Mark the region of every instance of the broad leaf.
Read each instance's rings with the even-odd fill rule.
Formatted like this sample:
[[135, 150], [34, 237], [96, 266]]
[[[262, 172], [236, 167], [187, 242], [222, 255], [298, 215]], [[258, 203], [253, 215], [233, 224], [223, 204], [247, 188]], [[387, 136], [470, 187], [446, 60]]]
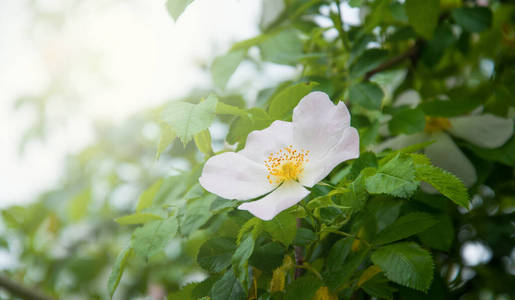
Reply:
[[374, 241], [374, 243], [378, 245], [390, 243], [399, 240], [403, 239], [423, 231], [433, 226], [438, 223], [438, 219], [427, 213], [416, 212], [405, 215], [396, 220], [394, 223], [387, 227], [378, 234]]
[[220, 272], [226, 269], [231, 263], [232, 256], [236, 248], [235, 240], [230, 238], [214, 238], [204, 242], [200, 249], [197, 257], [197, 261], [200, 266], [206, 270], [211, 272], [216, 273]]
[[423, 291], [427, 291], [430, 287], [433, 276], [433, 262], [430, 254], [415, 243], [409, 242], [405, 242], [386, 246], [379, 248], [373, 252], [371, 258], [374, 264], [378, 265], [383, 271], [388, 279], [399, 284], [415, 289]]
[[492, 12], [489, 7], [461, 7], [455, 9], [452, 13], [453, 19], [466, 30], [470, 32], [481, 32], [487, 29], [491, 26], [493, 17]]
[[138, 202], [136, 208], [136, 212], [140, 212], [145, 209], [149, 207], [153, 204], [153, 201], [156, 196], [162, 185], [163, 181], [164, 180], [160, 179], [153, 184], [149, 188], [142, 192], [140, 196], [139, 197]]
[[232, 270], [225, 273], [223, 277], [214, 284], [211, 293], [211, 300], [246, 300], [247, 296], [241, 285], [235, 276]]
[[395, 157], [379, 168], [376, 173], [366, 179], [366, 187], [369, 193], [376, 194], [380, 194], [382, 193], [405, 198], [410, 196], [418, 187], [418, 183], [415, 179], [415, 171], [412, 159], [407, 155], [398, 153]]
[[379, 110], [381, 107], [382, 101], [384, 94], [381, 88], [377, 84], [368, 82], [365, 82], [352, 85], [349, 90], [349, 98], [352, 103], [358, 104], [368, 109], [375, 110]]
[[295, 106], [299, 103], [302, 98], [306, 95], [318, 84], [314, 82], [302, 82], [285, 88], [275, 95], [270, 101], [270, 105], [268, 110], [270, 115], [273, 119], [285, 119], [292, 111]]
[[211, 75], [214, 83], [216, 87], [220, 89], [224, 89], [226, 85], [230, 78], [237, 68], [245, 56], [245, 50], [237, 50], [235, 51], [231, 51], [224, 55], [216, 57], [211, 66]]
[[295, 237], [297, 231], [296, 222], [296, 218], [291, 213], [283, 212], [271, 220], [263, 223], [263, 229], [270, 234], [273, 240], [280, 241], [283, 245], [288, 246], [290, 245]]
[[416, 171], [417, 177], [421, 180], [428, 182], [430, 184], [437, 190], [455, 203], [466, 208], [468, 207], [469, 203], [469, 197], [467, 191], [467, 189], [461, 181], [461, 180], [452, 174], [440, 168], [430, 165], [416, 165]]
[[414, 109], [404, 109], [397, 112], [393, 114], [388, 126], [390, 133], [396, 135], [404, 133], [405, 134], [412, 134], [423, 131], [425, 127], [426, 123], [424, 112], [419, 107]]
[[311, 300], [315, 295], [317, 291], [323, 284], [320, 280], [315, 277], [309, 276], [303, 276], [293, 281], [293, 283], [286, 287], [286, 291], [285, 300]]
[[350, 76], [354, 79], [359, 78], [380, 65], [388, 59], [388, 51], [380, 49], [369, 49], [364, 52], [356, 61], [350, 68]]
[[199, 150], [201, 152], [207, 156], [211, 156], [213, 152], [211, 144], [212, 142], [210, 133], [208, 129], [206, 129], [200, 132], [195, 135], [194, 136], [194, 140], [195, 144]]
[[143, 226], [136, 229], [133, 234], [131, 241], [132, 248], [136, 254], [147, 259], [150, 258], [162, 250], [176, 235], [178, 226], [176, 218], [171, 217], [167, 219], [159, 221], [152, 221], [147, 223]]
[[262, 53], [263, 59], [272, 62], [280, 64], [293, 65], [297, 64], [299, 59], [303, 56], [303, 41], [299, 38], [297, 30], [292, 29], [286, 29], [266, 36], [266, 38], [260, 45]]
[[438, 23], [440, 4], [440, 0], [426, 0], [422, 1], [418, 0], [406, 0], [405, 6], [409, 21], [412, 26], [416, 32], [427, 40], [431, 40]]
[[194, 135], [208, 128], [211, 124], [213, 120], [218, 100], [215, 96], [211, 95], [206, 100], [196, 104], [180, 101], [171, 102], [166, 107], [162, 114], [163, 120], [169, 124], [177, 135], [185, 145], [192, 139]]

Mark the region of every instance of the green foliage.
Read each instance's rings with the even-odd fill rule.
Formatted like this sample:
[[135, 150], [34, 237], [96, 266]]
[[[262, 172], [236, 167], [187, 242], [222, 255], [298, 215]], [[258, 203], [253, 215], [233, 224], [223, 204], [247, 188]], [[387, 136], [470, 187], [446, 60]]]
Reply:
[[425, 116], [424, 112], [419, 108], [412, 109], [406, 108], [408, 109], [402, 109], [392, 114], [392, 118], [388, 125], [389, 130], [393, 134], [412, 134], [423, 131], [426, 123]]
[[183, 12], [186, 8], [187, 6], [193, 2], [193, 0], [167, 0], [166, 5], [168, 11], [172, 18], [177, 21], [179, 17]]
[[270, 105], [268, 111], [271, 118], [276, 119], [285, 119], [291, 113], [293, 109], [305, 95], [306, 95], [318, 84], [314, 82], [303, 82], [293, 85], [289, 86], [285, 88], [272, 97], [270, 101]]
[[432, 39], [434, 31], [438, 23], [440, 4], [440, 0], [428, 0], [424, 1], [414, 0], [406, 0], [406, 13], [408, 17], [410, 24], [419, 35], [428, 40]]
[[433, 276], [433, 262], [429, 253], [416, 244], [408, 242], [389, 245], [379, 248], [373, 252], [371, 257], [372, 261], [384, 271], [387, 278], [401, 285], [423, 291], [427, 291], [430, 287]]
[[411, 213], [403, 216], [398, 219], [379, 233], [374, 240], [374, 244], [381, 245], [386, 244], [400, 240], [408, 237], [423, 231], [433, 226], [438, 223], [438, 220], [431, 215], [424, 213], [416, 212], [418, 213]]
[[434, 166], [428, 165], [416, 165], [416, 171], [417, 177], [421, 180], [425, 181], [432, 185], [434, 188], [447, 197], [455, 203], [466, 208], [468, 207], [469, 202], [469, 198], [466, 187], [464, 185], [457, 177], [450, 173], [440, 168]]
[[175, 218], [172, 217], [164, 220], [152, 221], [147, 223], [141, 227], [137, 228], [134, 232], [131, 241], [131, 246], [136, 254], [148, 260], [150, 258], [158, 253], [173, 239], [177, 232], [178, 223]]
[[418, 185], [415, 176], [414, 164], [410, 156], [402, 154], [397, 154], [396, 156], [378, 168], [376, 173], [366, 179], [366, 187], [368, 192], [374, 194], [388, 194], [394, 196], [407, 198], [417, 189]]
[[197, 257], [197, 261], [200, 266], [206, 270], [211, 272], [216, 273], [220, 272], [227, 268], [231, 263], [231, 259], [234, 252], [236, 248], [235, 240], [230, 238], [215, 238], [208, 240], [202, 245], [200, 249]]
[[349, 92], [349, 97], [352, 103], [358, 104], [368, 109], [373, 110], [377, 110], [381, 108], [382, 100], [384, 96], [383, 92], [379, 86], [373, 83], [367, 82], [363, 82], [354, 85], [350, 87]]
[[[504, 298], [511, 290], [509, 269], [501, 262], [510, 257], [515, 186], [515, 137], [509, 138], [503, 146], [491, 150], [475, 146], [469, 140], [452, 137], [453, 118], [485, 113], [504, 118], [514, 118], [515, 7], [505, 1], [489, 1], [489, 6], [477, 6], [469, 1], [443, 0], [311, 1], [299, 0], [277, 1], [265, 0], [259, 35], [236, 43], [220, 56], [202, 58], [202, 70], [212, 77], [212, 87], [195, 87], [190, 94], [111, 126], [95, 126], [96, 141], [75, 155], [71, 155], [60, 186], [38, 196], [31, 204], [1, 208], [0, 247], [18, 263], [5, 269], [6, 276], [59, 298], [108, 299], [116, 292], [115, 298], [147, 298], [157, 291], [165, 291], [169, 299], [335, 300], [340, 299], [452, 299], [489, 297]], [[238, 209], [241, 201], [224, 199], [205, 190], [198, 182], [206, 159], [216, 154], [244, 149], [248, 133], [268, 127], [275, 120], [290, 121], [295, 105], [312, 90], [324, 91], [333, 101], [344, 100], [351, 115], [351, 123], [359, 132], [361, 156], [334, 167], [325, 179], [311, 187], [306, 198], [267, 222]], [[476, 171], [477, 182], [466, 188], [459, 178], [457, 162], [440, 159], [439, 168], [431, 164], [446, 155], [445, 149], [434, 158], [431, 135], [446, 131]], [[491, 261], [472, 266], [459, 252], [469, 240], [484, 243], [491, 251]], [[229, 92], [225, 87], [242, 62], [262, 73], [253, 84], [232, 85]], [[192, 1], [168, 1], [165, 6], [176, 21]], [[346, 4], [360, 9], [360, 23], [348, 24], [342, 16]], [[278, 80], [267, 72], [281, 72], [282, 68], [296, 70], [293, 77]], [[48, 110], [44, 101], [37, 100], [43, 120]], [[434, 116], [443, 128], [425, 126]], [[380, 151], [386, 140], [395, 151]], [[468, 270], [475, 276], [448, 276]], [[203, 281], [189, 283], [200, 274], [207, 276]], [[101, 280], [108, 289], [97, 290]], [[132, 236], [128, 248], [121, 247]], [[327, 20], [321, 28], [318, 20]]]
[[194, 135], [199, 133], [209, 127], [213, 121], [214, 115], [218, 100], [215, 96], [211, 95], [204, 101], [197, 104], [193, 104], [180, 101], [176, 101], [168, 104], [162, 115], [163, 120], [167, 122], [183, 143], [185, 145], [192, 139]]
[[235, 50], [237, 51], [232, 51], [224, 55], [216, 57], [211, 66], [211, 75], [214, 83], [216, 87], [220, 89], [224, 89], [226, 85], [230, 78], [237, 68], [243, 59], [245, 55], [245, 51], [241, 50]]
[[462, 28], [470, 32], [481, 32], [485, 30], [491, 26], [492, 22], [492, 14], [491, 10], [487, 7], [461, 7], [456, 9], [452, 12], [452, 16], [456, 23], [462, 26]]
[[112, 270], [107, 283], [108, 290], [111, 298], [112, 298], [117, 288], [126, 266], [129, 258], [132, 252], [132, 248], [126, 247], [120, 252], [116, 259]]

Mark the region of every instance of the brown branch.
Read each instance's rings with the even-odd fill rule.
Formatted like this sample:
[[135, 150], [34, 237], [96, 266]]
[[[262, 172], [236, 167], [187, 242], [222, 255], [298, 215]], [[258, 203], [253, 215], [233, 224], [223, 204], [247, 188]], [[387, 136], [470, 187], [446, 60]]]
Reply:
[[414, 45], [405, 52], [397, 56], [396, 56], [380, 65], [374, 69], [366, 73], [365, 80], [369, 79], [375, 74], [381, 72], [390, 68], [400, 63], [406, 59], [410, 58], [413, 64], [415, 64], [419, 54], [422, 43], [422, 40], [417, 40]]
[[33, 288], [26, 287], [5, 277], [0, 276], [0, 287], [6, 290], [10, 293], [19, 297], [23, 299], [30, 300], [54, 300], [54, 299], [41, 293]]
[[[294, 247], [295, 259], [295, 264], [299, 266], [302, 266], [304, 262], [303, 253], [303, 248], [300, 246], [295, 245]], [[296, 266], [294, 277], [296, 279], [301, 276], [303, 271], [301, 268], [297, 267]], [[301, 226], [301, 219], [299, 218], [296, 219], [297, 223], [297, 228], [300, 228]]]

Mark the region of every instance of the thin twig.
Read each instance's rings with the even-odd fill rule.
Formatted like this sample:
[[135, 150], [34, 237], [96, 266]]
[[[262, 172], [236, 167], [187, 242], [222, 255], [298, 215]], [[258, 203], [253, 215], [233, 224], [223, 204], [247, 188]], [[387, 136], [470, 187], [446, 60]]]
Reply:
[[2, 276], [0, 276], [0, 288], [4, 289], [10, 293], [19, 297], [23, 299], [30, 300], [54, 300], [54, 299], [41, 293], [33, 288], [26, 287], [12, 280]]
[[381, 72], [394, 66], [408, 58], [411, 58], [413, 62], [418, 55], [422, 42], [422, 40], [417, 40], [417, 42], [410, 48], [405, 52], [397, 56], [396, 56], [380, 65], [374, 69], [366, 73], [365, 78], [367, 80], [371, 78], [374, 74]]

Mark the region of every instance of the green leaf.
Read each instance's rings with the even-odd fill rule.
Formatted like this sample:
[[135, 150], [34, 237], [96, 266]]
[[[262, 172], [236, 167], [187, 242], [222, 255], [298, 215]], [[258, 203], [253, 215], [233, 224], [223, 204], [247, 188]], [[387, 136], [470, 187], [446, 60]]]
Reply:
[[162, 250], [176, 235], [178, 226], [176, 218], [171, 217], [167, 219], [158, 221], [152, 221], [147, 223], [143, 226], [136, 229], [133, 234], [131, 241], [132, 248], [136, 254], [147, 259], [147, 260]]
[[452, 15], [453, 19], [461, 26], [466, 30], [470, 32], [474, 32], [478, 33], [483, 31], [487, 29], [491, 26], [493, 17], [492, 12], [489, 7], [460, 7], [453, 10]]
[[393, 287], [388, 284], [388, 279], [382, 274], [378, 274], [367, 281], [363, 284], [362, 289], [369, 295], [376, 298], [380, 299], [393, 300], [393, 293], [397, 291], [397, 289]]
[[402, 216], [398, 219], [392, 224], [380, 232], [376, 237], [374, 241], [374, 244], [380, 245], [389, 243], [406, 238], [410, 236], [421, 232], [433, 226], [438, 223], [438, 219], [431, 215], [426, 213], [416, 212]]
[[256, 130], [260, 130], [265, 128], [269, 126], [273, 121], [267, 113], [263, 109], [259, 108], [251, 108], [249, 110], [250, 116], [243, 116], [238, 118], [232, 123], [228, 134], [226, 138], [229, 144], [240, 143], [240, 146], [243, 146], [248, 135], [251, 131]]
[[360, 7], [362, 5], [363, 1], [364, 0], [349, 0], [349, 6], [354, 7]]
[[176, 21], [186, 8], [187, 6], [193, 2], [193, 0], [167, 0], [166, 5], [167, 9], [169, 13], [175, 21]]
[[117, 288], [123, 274], [125, 268], [127, 264], [128, 259], [132, 252], [132, 248], [126, 247], [120, 252], [116, 259], [108, 280], [107, 285], [110, 296], [112, 298]]
[[437, 190], [452, 201], [457, 204], [466, 208], [468, 207], [469, 203], [469, 197], [467, 189], [460, 179], [459, 179], [454, 175], [440, 168], [430, 165], [416, 165], [416, 173], [418, 178], [430, 184]]
[[178, 291], [170, 293], [167, 298], [167, 300], [177, 300], [192, 299], [192, 293], [195, 288], [196, 288], [197, 284], [198, 283], [190, 283], [183, 287]]
[[396, 283], [415, 289], [423, 291], [427, 291], [430, 287], [433, 276], [433, 262], [430, 254], [415, 243], [409, 242], [405, 242], [382, 247], [373, 252], [371, 258], [374, 263], [382, 269], [388, 279]]
[[333, 246], [327, 259], [326, 268], [323, 273], [324, 281], [331, 290], [336, 290], [349, 281], [356, 269], [360, 266], [368, 251], [364, 250], [358, 250], [357, 252], [351, 251], [353, 243], [355, 240], [351, 238], [346, 238], [339, 241]]
[[293, 110], [304, 96], [306, 96], [319, 83], [311, 82], [302, 82], [294, 85], [289, 86], [285, 88], [275, 95], [270, 101], [270, 105], [268, 110], [270, 115], [273, 119], [285, 119]]
[[159, 142], [157, 146], [155, 159], [158, 160], [160, 157], [163, 151], [174, 141], [177, 136], [175, 132], [173, 130], [168, 124], [162, 122], [161, 127], [161, 134]]
[[211, 66], [211, 75], [214, 83], [216, 87], [220, 89], [224, 89], [226, 85], [230, 78], [237, 68], [245, 56], [246, 51], [242, 50], [235, 50], [228, 53], [224, 55], [216, 57], [213, 62]]
[[207, 156], [209, 156], [213, 154], [212, 146], [211, 145], [212, 142], [210, 133], [208, 129], [206, 129], [202, 131], [201, 132], [194, 135], [194, 141], [196, 145], [200, 152], [201, 152]]
[[141, 224], [144, 223], [151, 221], [157, 220], [161, 220], [164, 218], [160, 216], [155, 214], [149, 213], [136, 213], [134, 214], [128, 215], [115, 219], [116, 222], [123, 225]]
[[303, 42], [299, 37], [297, 31], [290, 28], [265, 36], [267, 37], [260, 45], [262, 55], [264, 60], [280, 64], [293, 65], [297, 64], [299, 59], [303, 57]]
[[393, 196], [407, 198], [417, 189], [418, 183], [415, 179], [415, 168], [412, 159], [407, 155], [399, 153], [395, 157], [379, 168], [375, 174], [367, 178], [365, 182], [366, 187], [369, 193], [374, 194], [388, 194]]
[[161, 179], [157, 181], [151, 186], [143, 192], [140, 194], [138, 202], [136, 208], [136, 212], [140, 212], [145, 209], [151, 206], [153, 202], [153, 201], [161, 187], [163, 182], [163, 179]]
[[488, 160], [499, 162], [509, 166], [515, 166], [515, 134], [503, 146], [493, 149], [482, 148], [471, 144], [466, 142], [465, 146], [471, 150], [477, 155], [482, 158]]
[[349, 179], [353, 180], [359, 177], [361, 171], [366, 168], [369, 167], [377, 168], [378, 164], [377, 159], [374, 153], [370, 152], [365, 152], [361, 153], [359, 158], [353, 161], [351, 169], [349, 175]]
[[180, 219], [181, 226], [180, 229], [181, 234], [186, 236], [192, 234], [208, 221], [213, 215], [213, 213], [210, 209], [211, 205], [216, 198], [217, 195], [209, 194], [203, 197], [200, 197], [189, 200], [186, 206], [182, 210], [182, 216]]
[[225, 114], [230, 115], [241, 116], [245, 117], [249, 114], [244, 110], [238, 107], [221, 102], [218, 102], [216, 108], [216, 114]]
[[248, 282], [248, 262], [254, 250], [255, 242], [255, 238], [252, 234], [248, 234], [247, 236], [239, 245], [232, 257], [232, 264], [235, 275], [242, 284], [246, 286]]
[[197, 256], [197, 261], [200, 266], [206, 270], [211, 272], [216, 273], [220, 272], [226, 269], [231, 263], [232, 255], [236, 249], [236, 245], [235, 240], [231, 238], [220, 237], [208, 240], [201, 246], [199, 252]]
[[246, 300], [247, 296], [241, 285], [235, 276], [232, 270], [225, 273], [223, 277], [214, 284], [211, 292], [212, 296], [211, 295], [212, 300]]
[[74, 197], [68, 204], [68, 214], [71, 220], [74, 222], [80, 221], [84, 216], [86, 216], [89, 205], [91, 202], [91, 189], [87, 189], [82, 192]]
[[377, 84], [369, 82], [363, 82], [356, 84], [352, 85], [349, 90], [349, 98], [352, 103], [360, 105], [368, 109], [373, 110], [379, 110], [381, 107], [382, 101], [384, 94], [381, 88]]
[[408, 17], [409, 22], [416, 32], [427, 40], [431, 40], [438, 23], [440, 5], [439, 0], [406, 0], [405, 4], [406, 10]]
[[450, 248], [454, 239], [454, 228], [452, 220], [449, 216], [445, 215], [441, 215], [437, 217], [439, 222], [437, 224], [418, 234], [418, 237], [423, 244], [428, 246], [434, 249], [445, 251], [449, 251]]
[[311, 276], [305, 276], [298, 278], [291, 284], [287, 286], [286, 291], [285, 300], [312, 300], [315, 295], [317, 291], [323, 284], [318, 278]]
[[393, 114], [392, 118], [388, 124], [389, 128], [391, 134], [396, 135], [404, 133], [405, 134], [412, 134], [423, 131], [425, 127], [426, 121], [424, 113], [422, 109], [418, 108], [411, 109], [403, 109]]
[[283, 212], [270, 221], [265, 221], [263, 224], [263, 229], [268, 233], [269, 233], [273, 240], [275, 240], [281, 243], [286, 246], [290, 245], [295, 237], [297, 230], [296, 224], [296, 220], [295, 216], [287, 212]]
[[380, 65], [388, 59], [388, 51], [380, 49], [369, 49], [364, 52], [350, 68], [350, 78], [354, 79], [358, 78], [364, 75], [368, 72], [374, 69]]
[[210, 95], [205, 101], [195, 104], [179, 101], [172, 102], [168, 104], [162, 115], [163, 120], [169, 124], [177, 135], [185, 145], [192, 139], [194, 135], [208, 128], [211, 124], [213, 120], [218, 100], [214, 95]]

